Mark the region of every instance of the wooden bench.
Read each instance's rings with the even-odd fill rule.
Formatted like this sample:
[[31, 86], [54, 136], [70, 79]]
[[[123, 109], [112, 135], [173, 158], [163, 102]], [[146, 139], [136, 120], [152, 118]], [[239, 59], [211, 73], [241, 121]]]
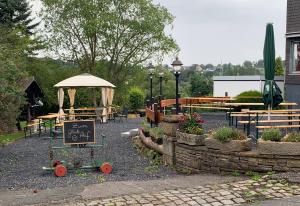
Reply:
[[63, 127], [64, 123], [62, 122], [57, 124], [53, 125], [56, 127]]
[[300, 124], [296, 125], [260, 125], [256, 126], [256, 138], [258, 139], [259, 134], [259, 130], [262, 129], [273, 129], [271, 128], [283, 129], [298, 128], [300, 131]]
[[265, 129], [278, 128], [282, 129], [287, 128], [299, 128], [300, 130], [300, 125], [268, 125], [262, 126], [260, 125], [255, 127], [258, 129]]
[[[289, 120], [259, 120], [258, 123], [286, 123], [299, 122], [300, 124], [300, 119], [291, 119]], [[249, 124], [249, 121], [238, 121], [238, 123], [243, 124]], [[250, 121], [250, 124], [254, 124], [258, 122], [255, 121], [254, 120]]]

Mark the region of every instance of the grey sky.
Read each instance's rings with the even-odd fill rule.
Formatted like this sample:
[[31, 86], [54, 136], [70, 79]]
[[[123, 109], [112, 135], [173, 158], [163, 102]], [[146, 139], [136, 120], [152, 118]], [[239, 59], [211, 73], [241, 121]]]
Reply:
[[[185, 65], [189, 65], [195, 63], [202, 64], [212, 63], [216, 64], [229, 62], [239, 64], [246, 60], [255, 60], [262, 59], [265, 30], [266, 23], [270, 22], [274, 23], [276, 43], [276, 55], [284, 57], [285, 50], [286, 0], [153, 0], [167, 8], [176, 17], [172, 33], [180, 47], [181, 51], [179, 56]], [[168, 58], [164, 60], [167, 64], [172, 60]]]
[[[167, 8], [176, 18], [171, 32], [179, 45], [181, 49], [179, 57], [185, 65], [195, 64], [204, 64], [211, 63], [215, 64], [232, 62], [230, 63], [239, 64], [246, 60], [255, 61], [262, 58], [266, 23], [273, 22], [274, 24], [276, 43], [276, 54], [284, 58], [285, 50], [286, 4], [286, 0], [152, 0], [156, 3], [159, 3]], [[38, 12], [41, 6], [39, 0], [31, 0], [34, 12]], [[164, 59], [164, 63], [170, 64], [173, 57]]]

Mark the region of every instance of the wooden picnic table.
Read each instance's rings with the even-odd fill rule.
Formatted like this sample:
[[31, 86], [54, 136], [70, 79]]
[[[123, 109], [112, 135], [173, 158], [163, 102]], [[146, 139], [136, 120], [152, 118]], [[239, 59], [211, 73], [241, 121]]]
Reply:
[[280, 110], [252, 110], [237, 112], [231, 112], [231, 114], [258, 114], [256, 113], [261, 114], [266, 114], [271, 113], [269, 114], [279, 113], [283, 114], [296, 113], [300, 112], [300, 109], [284, 109]]
[[66, 114], [52, 113], [47, 115], [38, 116], [37, 119], [39, 119], [39, 126], [42, 119], [43, 120], [48, 120], [50, 124], [50, 137], [51, 137], [53, 133], [52, 128], [53, 124], [53, 120], [56, 121], [56, 118], [67, 116]]
[[[232, 118], [233, 117], [236, 116], [236, 128], [237, 126], [237, 117], [242, 117], [240, 116], [248, 117], [247, 134], [248, 135], [250, 135], [250, 129], [251, 121], [251, 117], [255, 117], [256, 128], [260, 128], [258, 126], [259, 120], [259, 116], [266, 116], [264, 117], [270, 116], [275, 117], [273, 116], [282, 117], [288, 117], [289, 119], [289, 120], [294, 117], [299, 117], [300, 119], [300, 113], [299, 115], [300, 109], [285, 109], [283, 110], [253, 110], [238, 112], [232, 113], [230, 114]], [[258, 137], [258, 130], [256, 130], [256, 137]]]

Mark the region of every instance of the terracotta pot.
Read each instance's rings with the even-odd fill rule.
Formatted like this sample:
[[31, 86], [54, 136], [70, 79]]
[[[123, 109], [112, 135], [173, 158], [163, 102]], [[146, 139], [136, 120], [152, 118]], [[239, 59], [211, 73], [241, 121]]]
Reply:
[[197, 146], [201, 145], [205, 145], [205, 141], [204, 141], [206, 137], [206, 135], [199, 135], [184, 133], [179, 131], [178, 130], [176, 134], [177, 140], [177, 142], [184, 144], [195, 146], [197, 145]]
[[249, 138], [245, 140], [233, 140], [224, 143], [212, 137], [210, 137], [205, 139], [205, 143], [206, 147], [211, 149], [220, 150], [227, 152], [236, 152], [249, 151], [251, 150], [252, 140]]
[[260, 140], [258, 141], [257, 150], [259, 154], [265, 154], [284, 155], [291, 156], [300, 155], [300, 143], [298, 142], [277, 142]]

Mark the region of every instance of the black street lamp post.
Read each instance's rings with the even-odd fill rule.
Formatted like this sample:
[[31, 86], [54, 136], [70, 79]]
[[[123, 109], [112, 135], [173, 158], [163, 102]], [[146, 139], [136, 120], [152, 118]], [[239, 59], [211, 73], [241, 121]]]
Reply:
[[164, 74], [163, 71], [161, 71], [159, 72], [160, 86], [160, 96], [162, 97], [163, 96], [162, 87], [162, 83]]
[[150, 81], [150, 103], [152, 106], [153, 101], [152, 103], [153, 97], [153, 79], [154, 67], [151, 62], [150, 64], [149, 62], [148, 69]]
[[161, 102], [163, 99], [163, 95], [162, 86], [164, 73], [162, 68], [161, 68], [159, 73], [160, 87], [160, 94], [159, 98], [160, 102], [160, 111], [162, 114], [163, 110], [161, 106]]
[[174, 62], [170, 65], [172, 65], [174, 69], [174, 73], [176, 78], [176, 114], [178, 114], [180, 109], [179, 108], [179, 88], [178, 81], [179, 83], [180, 70], [183, 64], [182, 63], [177, 56]]

